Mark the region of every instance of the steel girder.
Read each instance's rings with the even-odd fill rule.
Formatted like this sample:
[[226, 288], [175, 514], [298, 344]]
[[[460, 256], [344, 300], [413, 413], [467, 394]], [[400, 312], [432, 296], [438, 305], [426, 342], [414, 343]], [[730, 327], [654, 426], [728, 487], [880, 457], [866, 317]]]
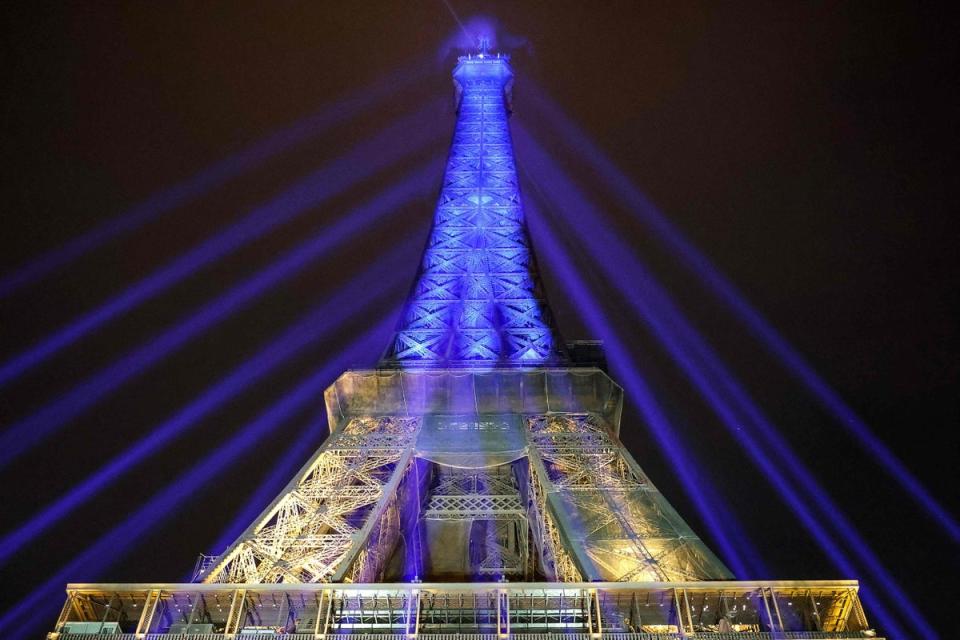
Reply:
[[288, 583], [306, 583], [350, 580], [373, 581], [378, 580], [399, 534], [398, 487], [411, 460], [413, 443], [420, 424], [420, 418], [372, 417], [353, 419], [327, 441], [281, 495], [227, 551], [201, 575], [201, 582]]
[[[420, 273], [405, 312], [388, 361], [428, 364], [512, 362], [529, 365], [543, 364], [556, 352], [556, 341], [548, 316], [525, 227], [504, 97], [505, 87], [511, 76], [507, 74], [457, 76], [461, 91], [457, 122], [428, 246], [423, 257]], [[509, 70], [505, 60], [493, 63]]]
[[[732, 575], [682, 520], [645, 476], [622, 445], [599, 418], [592, 414], [550, 414], [528, 417], [526, 421], [530, 445], [531, 481], [535, 483], [532, 493], [537, 499], [536, 517], [541, 521], [541, 536], [545, 541], [559, 534], [563, 541], [558, 545], [544, 544], [544, 548], [556, 555], [556, 546], [565, 548], [585, 580], [652, 581], [728, 579]], [[565, 568], [563, 572], [575, 578], [576, 574]], [[558, 571], [558, 579], [567, 579]]]

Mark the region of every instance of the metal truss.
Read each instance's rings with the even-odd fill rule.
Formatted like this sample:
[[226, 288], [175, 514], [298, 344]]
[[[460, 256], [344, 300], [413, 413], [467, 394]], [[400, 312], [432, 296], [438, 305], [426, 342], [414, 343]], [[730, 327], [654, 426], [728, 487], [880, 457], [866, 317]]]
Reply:
[[[421, 517], [426, 520], [466, 520], [478, 525], [482, 539], [472, 541], [472, 564], [477, 575], [521, 579], [530, 579], [532, 572], [532, 559], [529, 553], [529, 530], [526, 511], [509, 465], [479, 470], [467, 470], [438, 466], [434, 482], [430, 489], [429, 501]], [[435, 544], [442, 545], [443, 540], [436, 540]]]
[[583, 576], [573, 559], [565, 548], [560, 532], [546, 499], [538, 473], [531, 463], [529, 470], [529, 485], [528, 490], [530, 510], [530, 521], [536, 529], [535, 539], [539, 544], [541, 563], [548, 578], [562, 582], [579, 582], [583, 580]]
[[505, 58], [462, 61], [454, 75], [461, 91], [458, 117], [432, 230], [419, 275], [401, 323], [389, 361], [439, 365], [508, 362], [534, 365], [546, 363], [554, 354], [556, 341], [550, 324], [524, 222], [504, 95], [512, 76]]
[[526, 514], [517, 488], [513, 482], [508, 468], [506, 473], [498, 468], [478, 470], [467, 470], [448, 467], [438, 467], [436, 479], [431, 487], [428, 504], [423, 513], [424, 519], [452, 520], [525, 518]]
[[[731, 577], [730, 573], [693, 533], [650, 482], [601, 419], [592, 414], [551, 414], [527, 417], [532, 489], [542, 533], [547, 540], [562, 534], [562, 544], [584, 577], [591, 580], [652, 581], [723, 579]], [[544, 544], [556, 558], [556, 543]]]
[[201, 580], [208, 583], [305, 583], [339, 581], [375, 581], [379, 579], [399, 535], [398, 488], [411, 459], [413, 443], [421, 422], [420, 418], [371, 417], [353, 419], [329, 439], [288, 487], [247, 531], [215, 562], [202, 573]]

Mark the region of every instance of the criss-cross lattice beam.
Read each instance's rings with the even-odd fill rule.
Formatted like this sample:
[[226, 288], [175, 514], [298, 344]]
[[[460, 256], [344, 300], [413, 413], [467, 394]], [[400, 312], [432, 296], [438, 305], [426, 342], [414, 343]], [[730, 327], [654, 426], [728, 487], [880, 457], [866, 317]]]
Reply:
[[383, 568], [399, 533], [397, 498], [398, 487], [412, 459], [414, 439], [420, 424], [420, 418], [354, 418], [330, 438], [264, 514], [216, 561], [201, 576], [202, 582], [287, 583], [341, 581], [345, 579], [376, 580]]
[[525, 519], [526, 513], [518, 489], [514, 484], [511, 476], [495, 470], [469, 471], [446, 469], [440, 473], [430, 492], [430, 496], [422, 517], [426, 519], [444, 520], [501, 519]]
[[557, 344], [526, 232], [504, 96], [512, 76], [506, 58], [465, 62], [454, 74], [460, 90], [457, 122], [434, 218], [434, 223], [418, 276], [387, 362], [435, 365], [481, 363], [543, 364], [557, 355]]
[[535, 451], [530, 453], [529, 484], [528, 491], [530, 496], [529, 505], [529, 520], [534, 528], [542, 565], [549, 579], [564, 582], [578, 582], [583, 580], [583, 573], [572, 556], [567, 550], [543, 488], [543, 483], [539, 478], [543, 474], [542, 465]]

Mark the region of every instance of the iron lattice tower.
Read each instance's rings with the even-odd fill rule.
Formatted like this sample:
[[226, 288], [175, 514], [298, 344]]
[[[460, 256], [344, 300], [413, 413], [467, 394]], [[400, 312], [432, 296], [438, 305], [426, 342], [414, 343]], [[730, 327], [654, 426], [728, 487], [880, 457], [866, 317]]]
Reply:
[[[512, 73], [506, 57], [486, 55], [461, 59], [454, 73], [458, 104], [457, 121], [431, 231], [416, 282], [397, 331], [378, 372], [349, 372], [333, 388], [339, 407], [341, 391], [350, 404], [374, 381], [379, 412], [350, 415], [292, 484], [245, 534], [201, 575], [204, 582], [260, 582], [379, 581], [386, 578], [529, 579], [536, 575], [553, 580], [701, 580], [733, 577], [659, 494], [617, 439], [620, 391], [600, 370], [584, 371], [570, 367], [551, 322], [526, 229], [508, 122]], [[463, 411], [456, 405], [491, 393], [508, 398], [521, 393], [520, 382], [534, 383], [546, 401], [538, 410], [472, 406]], [[409, 393], [440, 394], [454, 400], [412, 410]], [[589, 398], [573, 387], [574, 377], [592, 377]], [[398, 404], [385, 392], [396, 379], [406, 404]], [[421, 513], [405, 523], [403, 514]]]
[[[526, 229], [508, 122], [513, 76], [508, 57], [482, 52], [461, 58], [453, 74], [458, 107], [456, 125], [432, 227], [416, 280], [392, 341], [376, 369], [346, 371], [325, 393], [331, 435], [274, 501], [227, 550], [200, 563], [194, 585], [72, 585], [56, 632], [68, 636], [105, 610], [101, 624], [121, 632], [124, 606], [138, 614], [133, 634], [206, 633], [215, 638], [254, 633], [296, 633], [307, 639], [340, 633], [418, 634], [423, 633], [497, 634], [666, 632], [677, 636], [738, 630], [852, 631], [867, 628], [853, 582], [738, 582], [656, 489], [618, 439], [623, 393], [602, 369], [575, 364], [560, 339], [547, 304]], [[783, 597], [808, 599], [802, 624], [783, 611]]]

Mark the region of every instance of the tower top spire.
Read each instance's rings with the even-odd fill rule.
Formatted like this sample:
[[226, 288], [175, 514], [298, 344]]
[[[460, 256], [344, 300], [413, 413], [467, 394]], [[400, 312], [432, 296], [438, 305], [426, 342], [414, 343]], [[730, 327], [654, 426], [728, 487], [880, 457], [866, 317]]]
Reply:
[[507, 56], [489, 52], [489, 38], [481, 37], [478, 53], [461, 57], [453, 75], [457, 91], [457, 120], [428, 245], [424, 252], [416, 282], [398, 326], [393, 344], [380, 362], [383, 366], [418, 367], [536, 367], [564, 363], [568, 357], [559, 340], [540, 280], [525, 224], [508, 122], [510, 88], [513, 76]]

